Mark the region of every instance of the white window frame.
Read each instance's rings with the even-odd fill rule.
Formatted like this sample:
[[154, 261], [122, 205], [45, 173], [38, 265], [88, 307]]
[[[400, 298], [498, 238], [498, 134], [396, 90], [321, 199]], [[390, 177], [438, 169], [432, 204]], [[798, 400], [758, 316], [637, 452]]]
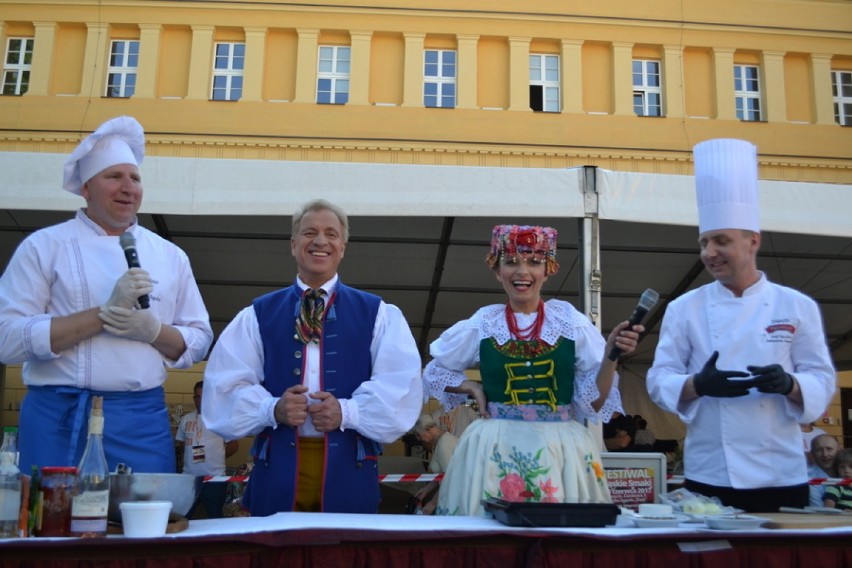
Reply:
[[762, 121], [762, 115], [761, 86], [760, 77], [760, 67], [756, 65], [734, 64], [734, 71], [735, 99], [736, 114], [739, 119], [743, 121]]
[[[30, 37], [8, 37], [4, 56], [2, 84], [0, 91], [3, 95], [18, 96], [25, 94], [28, 89], [34, 43], [34, 38]], [[19, 46], [17, 61], [10, 61], [12, 42], [21, 42]], [[7, 85], [15, 84], [12, 91], [7, 93]], [[10, 75], [14, 76], [14, 81], [9, 81]]]
[[[560, 60], [559, 55], [549, 54], [529, 54], [530, 103], [530, 109], [539, 112], [561, 112], [561, 101]], [[534, 103], [541, 102], [540, 108], [535, 108]]]
[[351, 62], [351, 46], [319, 46], [318, 51], [316, 103], [321, 104], [333, 104], [342, 105], [348, 103], [349, 93]]
[[[456, 80], [458, 65], [457, 52], [453, 50], [441, 50], [430, 49], [424, 50], [423, 69], [424, 82], [423, 93], [423, 103], [426, 108], [455, 108], [457, 101], [457, 85]], [[434, 53], [436, 61], [432, 62], [429, 57]], [[436, 89], [434, 93], [427, 92], [432, 87]], [[451, 55], [452, 62], [448, 61]]]
[[852, 126], [852, 71], [844, 70], [832, 70], [832, 87], [835, 121], [842, 126]]
[[659, 117], [664, 116], [662, 84], [662, 65], [660, 60], [648, 59], [634, 59], [632, 63], [632, 74], [634, 110], [637, 116], [650, 116]]
[[245, 42], [216, 42], [214, 46], [214, 56], [210, 100], [221, 101], [238, 101], [242, 95], [245, 60]]
[[109, 65], [107, 71], [107, 79], [105, 87], [105, 96], [109, 98], [131, 98], [135, 92], [139, 51], [139, 40], [111, 40], [109, 56]]

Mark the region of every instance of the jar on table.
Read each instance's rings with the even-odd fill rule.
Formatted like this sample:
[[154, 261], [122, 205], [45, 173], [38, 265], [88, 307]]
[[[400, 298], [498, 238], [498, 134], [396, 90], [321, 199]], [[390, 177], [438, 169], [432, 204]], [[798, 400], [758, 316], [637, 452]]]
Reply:
[[42, 537], [65, 537], [70, 536], [71, 507], [76, 470], [74, 466], [43, 466], [41, 470], [41, 481], [40, 485], [41, 499], [41, 508], [40, 523], [37, 519], [35, 535]]

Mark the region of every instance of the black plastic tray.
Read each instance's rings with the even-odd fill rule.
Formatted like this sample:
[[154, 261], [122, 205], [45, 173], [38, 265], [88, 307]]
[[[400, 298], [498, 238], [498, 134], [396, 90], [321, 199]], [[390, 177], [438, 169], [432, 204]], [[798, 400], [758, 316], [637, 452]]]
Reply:
[[618, 506], [613, 504], [551, 503], [528, 503], [510, 502], [500, 499], [492, 498], [482, 501], [485, 510], [501, 523], [511, 526], [544, 527], [602, 527], [615, 524], [616, 518], [620, 511]]

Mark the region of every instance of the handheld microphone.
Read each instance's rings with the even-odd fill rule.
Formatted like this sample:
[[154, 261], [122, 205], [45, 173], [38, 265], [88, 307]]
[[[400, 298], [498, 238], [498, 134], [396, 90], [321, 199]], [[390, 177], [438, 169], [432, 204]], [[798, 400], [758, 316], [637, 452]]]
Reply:
[[[645, 290], [641, 296], [637, 305], [630, 317], [627, 329], [631, 329], [632, 326], [640, 324], [651, 308], [655, 305], [659, 298], [659, 294], [651, 288]], [[607, 356], [610, 361], [615, 361], [620, 355], [622, 351], [615, 345]]]
[[[124, 232], [119, 239], [119, 243], [124, 252], [126, 260], [127, 260], [128, 268], [141, 267], [137, 253], [135, 237], [129, 232]], [[148, 309], [150, 306], [149, 297], [146, 293], [138, 298], [138, 303], [142, 309]]]

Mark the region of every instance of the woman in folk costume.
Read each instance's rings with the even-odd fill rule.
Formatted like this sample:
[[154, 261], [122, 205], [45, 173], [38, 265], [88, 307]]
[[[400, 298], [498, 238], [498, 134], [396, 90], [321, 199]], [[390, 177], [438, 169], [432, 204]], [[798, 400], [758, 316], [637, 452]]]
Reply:
[[[483, 515], [482, 500], [492, 497], [518, 502], [553, 502], [595, 503], [611, 501], [598, 450], [599, 444], [583, 423], [584, 419], [607, 421], [614, 411], [622, 411], [614, 362], [605, 356], [615, 345], [625, 353], [634, 351], [642, 325], [629, 330], [627, 320], [614, 328], [606, 341], [585, 315], [563, 300], [541, 301], [541, 285], [560, 268], [556, 260], [556, 231], [550, 227], [499, 225], [493, 229], [491, 250], [485, 259], [508, 296], [508, 303], [483, 307], [469, 319], [456, 323], [430, 345], [431, 360], [423, 376], [431, 394], [448, 410], [464, 402], [469, 395], [475, 399], [484, 419], [473, 422], [465, 431], [455, 451], [441, 487], [437, 515]], [[479, 365], [482, 383], [467, 379], [463, 371]]]

